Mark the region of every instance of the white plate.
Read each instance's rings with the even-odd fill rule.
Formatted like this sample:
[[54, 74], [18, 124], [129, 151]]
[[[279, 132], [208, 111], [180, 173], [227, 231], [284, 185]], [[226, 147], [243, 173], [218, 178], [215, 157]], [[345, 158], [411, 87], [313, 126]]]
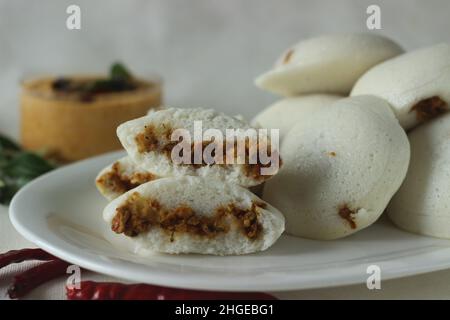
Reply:
[[14, 197], [10, 209], [10, 218], [15, 228], [26, 238], [51, 253], [65, 260], [91, 270], [132, 281], [178, 287], [212, 290], [271, 291], [324, 287], [365, 282], [368, 276], [367, 267], [373, 264], [380, 266], [382, 279], [386, 279], [450, 268], [450, 241], [424, 237], [400, 231], [384, 219], [367, 229], [347, 238], [336, 241], [315, 241], [283, 236], [273, 247], [262, 253], [240, 256], [221, 257], [196, 255], [172, 255], [156, 254], [150, 258], [137, 257], [122, 247], [113, 246], [104, 235], [112, 234], [102, 219], [102, 210], [106, 202], [95, 189], [94, 179], [99, 170], [124, 154], [113, 153], [67, 166], [40, 177], [25, 187]]

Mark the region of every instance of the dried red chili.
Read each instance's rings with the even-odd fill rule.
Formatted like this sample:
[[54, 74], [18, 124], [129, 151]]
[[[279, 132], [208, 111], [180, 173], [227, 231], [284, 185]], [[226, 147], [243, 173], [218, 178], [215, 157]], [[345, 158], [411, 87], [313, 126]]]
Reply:
[[177, 289], [145, 284], [125, 284], [109, 282], [100, 283], [91, 281], [84, 281], [79, 284], [79, 288], [74, 287], [66, 287], [66, 295], [69, 300], [275, 300], [275, 297], [264, 293], [242, 292], [218, 292]]
[[49, 261], [27, 270], [20, 274], [15, 276], [12, 284], [8, 290], [8, 294], [11, 299], [16, 299], [24, 296], [32, 290], [42, 284], [58, 277], [65, 275], [67, 268], [70, 264], [64, 261], [58, 259], [56, 260]]
[[0, 269], [13, 263], [19, 263], [24, 261], [33, 260], [45, 261], [57, 259], [57, 258], [50, 254], [38, 248], [32, 249], [27, 248], [27, 249], [16, 250], [12, 250], [2, 254], [0, 254]]
[[[143, 284], [132, 284], [128, 285], [124, 284], [107, 282], [101, 283], [90, 281], [85, 281], [80, 283], [79, 289], [75, 286], [71, 287], [66, 287], [66, 292], [68, 300], [215, 300], [219, 299], [228, 300], [272, 300], [277, 298], [268, 294], [262, 293], [218, 292], [191, 290], [168, 288], [159, 286]], [[24, 296], [35, 288], [44, 283], [61, 276], [66, 275], [67, 268], [70, 264], [40, 249], [24, 249], [20, 250], [13, 250], [0, 255], [0, 268], [8, 265], [12, 263], [18, 263], [29, 260], [35, 260], [48, 261], [15, 276], [12, 284], [8, 290], [9, 297], [13, 299], [20, 298]]]

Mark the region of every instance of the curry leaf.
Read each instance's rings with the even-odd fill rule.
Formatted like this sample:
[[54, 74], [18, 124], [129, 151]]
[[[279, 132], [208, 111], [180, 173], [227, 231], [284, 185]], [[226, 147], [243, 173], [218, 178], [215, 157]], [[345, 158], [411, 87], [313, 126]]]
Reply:
[[11, 159], [10, 163], [6, 166], [5, 171], [9, 176], [16, 177], [36, 177], [53, 169], [53, 166], [49, 162], [37, 155], [33, 153], [27, 152], [21, 152]]
[[37, 154], [31, 152], [23, 151], [19, 146], [9, 139], [0, 135], [0, 203], [4, 204], [8, 204], [16, 192], [26, 184], [35, 178], [53, 169], [53, 165], [45, 159]]
[[0, 135], [0, 152], [7, 150], [10, 151], [19, 151], [20, 149], [20, 147], [14, 142], [10, 139], [2, 135]]
[[115, 63], [111, 66], [110, 71], [110, 78], [112, 79], [116, 79], [125, 80], [127, 81], [131, 79], [132, 78], [131, 73], [127, 70], [123, 64], [119, 63]]

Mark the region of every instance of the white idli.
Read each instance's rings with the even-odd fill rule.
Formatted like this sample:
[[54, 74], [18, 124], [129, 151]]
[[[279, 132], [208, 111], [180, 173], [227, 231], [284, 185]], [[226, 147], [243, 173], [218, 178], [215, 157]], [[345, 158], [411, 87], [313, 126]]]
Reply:
[[409, 135], [411, 147], [411, 160], [406, 178], [399, 190], [394, 196], [387, 209], [390, 219], [400, 228], [408, 231], [425, 235], [450, 239], [450, 190], [449, 186], [450, 176], [450, 113], [430, 122], [425, 124], [412, 131]]
[[324, 35], [302, 41], [288, 49], [276, 62], [274, 68], [257, 78], [255, 82], [258, 87], [283, 96], [290, 96], [308, 93], [332, 93], [345, 95], [349, 93], [354, 84], [361, 75], [376, 64], [393, 57], [403, 52], [402, 48], [390, 39], [375, 34], [336, 34], [334, 35]]
[[369, 94], [375, 95], [388, 101], [402, 126], [406, 130], [411, 129], [420, 123], [440, 115], [448, 111], [450, 100], [450, 44], [444, 43], [406, 53], [376, 66], [363, 75], [355, 85], [351, 93], [352, 96]]
[[280, 130], [280, 138], [282, 139], [289, 129], [301, 121], [306, 121], [310, 116], [323, 109], [328, 107], [337, 100], [342, 98], [342, 96], [322, 94], [311, 94], [302, 96], [286, 98], [276, 102], [255, 116], [251, 123], [252, 125], [263, 128], [278, 129]]
[[370, 96], [341, 99], [329, 108], [312, 116], [307, 122], [293, 127], [285, 137], [281, 147], [281, 153], [284, 163], [278, 174], [266, 182], [262, 198], [274, 206], [286, 216], [286, 232], [296, 236], [322, 240], [335, 239], [347, 236], [374, 223], [380, 216], [405, 177], [409, 160], [409, 145], [406, 134], [399, 124], [388, 104], [384, 100]]

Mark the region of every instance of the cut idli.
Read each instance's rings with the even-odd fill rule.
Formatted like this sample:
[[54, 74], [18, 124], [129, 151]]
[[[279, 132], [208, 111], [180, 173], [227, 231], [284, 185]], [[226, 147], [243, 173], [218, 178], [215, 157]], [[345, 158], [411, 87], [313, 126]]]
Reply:
[[410, 155], [408, 139], [389, 106], [384, 100], [369, 95], [360, 97], [341, 99], [325, 110], [314, 115], [305, 123], [293, 127], [284, 138], [281, 149], [284, 164], [279, 173], [265, 184], [263, 199], [270, 203], [282, 212], [286, 219], [286, 230], [289, 234], [301, 237], [324, 240], [342, 238], [369, 226], [377, 220], [400, 185], [406, 174]]
[[184, 176], [175, 178], [163, 178], [146, 183], [128, 192], [114, 200], [105, 208], [103, 216], [114, 232], [128, 238], [134, 245], [133, 251], [153, 251], [167, 253], [193, 253], [223, 255], [245, 254], [264, 250], [271, 246], [280, 236], [284, 230], [284, 217], [279, 211], [250, 192], [246, 189], [239, 186], [205, 178]]
[[255, 83], [258, 87], [283, 96], [290, 96], [308, 93], [332, 93], [345, 95], [350, 92], [354, 84], [362, 74], [378, 63], [393, 57], [403, 52], [402, 48], [390, 39], [375, 34], [336, 34], [332, 35], [325, 35], [308, 39], [300, 42], [284, 52], [276, 62], [274, 68], [256, 79]]
[[158, 176], [143, 169], [137, 165], [127, 156], [116, 161], [112, 164], [101, 170], [96, 179], [96, 184], [97, 188], [102, 195], [109, 200], [111, 200], [132, 189], [142, 184], [159, 178]]
[[406, 53], [376, 66], [363, 75], [355, 85], [351, 93], [352, 96], [361, 95], [375, 95], [388, 101], [392, 107], [404, 130], [413, 129], [418, 124], [447, 112], [449, 108], [450, 98], [450, 44], [443, 43], [437, 45]]
[[409, 135], [411, 147], [411, 160], [406, 178], [399, 190], [395, 195], [389, 205], [387, 211], [389, 217], [399, 228], [412, 232], [435, 237], [450, 239], [450, 191], [449, 187], [450, 175], [450, 113], [430, 122], [425, 124], [412, 131]]
[[282, 139], [289, 129], [299, 122], [302, 121], [306, 121], [313, 114], [321, 110], [330, 106], [334, 102], [342, 98], [343, 96], [322, 94], [313, 94], [294, 97], [290, 97], [276, 102], [255, 116], [251, 123], [252, 125], [263, 128], [280, 129], [280, 138]]
[[[262, 134], [250, 126], [247, 122], [210, 109], [187, 109], [169, 108], [164, 110], [154, 111], [146, 116], [123, 123], [117, 128], [117, 134], [122, 144], [133, 161], [146, 170], [161, 176], [178, 176], [187, 175], [213, 178], [247, 187], [254, 186], [262, 183], [276, 173], [280, 165], [278, 146], [278, 135], [273, 142], [271, 133]], [[208, 149], [213, 156], [210, 162], [205, 160], [205, 155]], [[221, 135], [221, 139], [205, 134], [209, 131]], [[260, 157], [262, 151], [267, 151], [269, 161]], [[253, 141], [248, 139], [248, 132], [255, 133]], [[200, 158], [194, 158], [197, 148]], [[229, 138], [228, 134], [229, 130], [235, 133]], [[237, 140], [243, 141], [241, 145]], [[182, 132], [186, 135], [177, 134]]]

